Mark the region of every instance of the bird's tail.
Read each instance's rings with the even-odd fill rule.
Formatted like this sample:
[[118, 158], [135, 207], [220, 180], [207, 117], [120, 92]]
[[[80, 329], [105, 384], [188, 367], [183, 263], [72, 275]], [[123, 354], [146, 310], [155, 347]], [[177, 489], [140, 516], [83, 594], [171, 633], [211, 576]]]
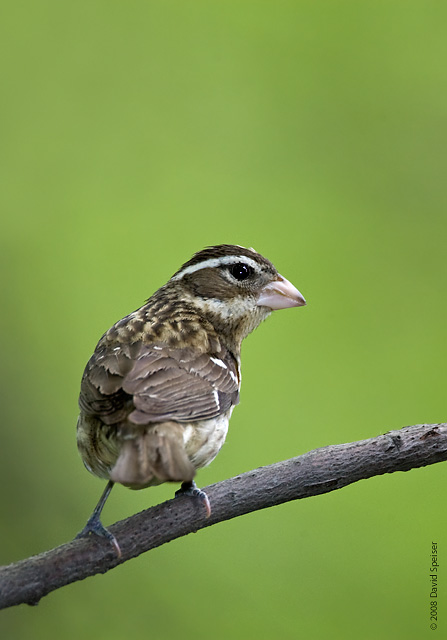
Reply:
[[131, 488], [138, 489], [162, 483], [166, 481], [187, 482], [192, 480], [195, 474], [195, 469], [188, 457], [183, 446], [183, 427], [177, 422], [166, 422], [161, 424], [148, 427], [136, 435], [133, 428], [131, 434], [122, 433], [122, 442], [118, 458], [110, 474], [110, 479]]

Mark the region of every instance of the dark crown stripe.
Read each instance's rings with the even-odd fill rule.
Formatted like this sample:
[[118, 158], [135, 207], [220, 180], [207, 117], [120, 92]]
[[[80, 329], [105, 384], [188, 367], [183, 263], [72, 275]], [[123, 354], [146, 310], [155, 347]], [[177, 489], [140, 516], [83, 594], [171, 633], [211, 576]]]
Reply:
[[233, 256], [238, 257], [246, 257], [256, 262], [269, 270], [274, 270], [272, 263], [252, 249], [248, 249], [244, 247], [236, 245], [222, 244], [223, 245], [210, 246], [194, 254], [192, 258], [181, 266], [174, 274], [171, 278], [174, 278], [180, 274], [183, 270], [209, 260], [217, 259], [221, 257], [229, 257]]

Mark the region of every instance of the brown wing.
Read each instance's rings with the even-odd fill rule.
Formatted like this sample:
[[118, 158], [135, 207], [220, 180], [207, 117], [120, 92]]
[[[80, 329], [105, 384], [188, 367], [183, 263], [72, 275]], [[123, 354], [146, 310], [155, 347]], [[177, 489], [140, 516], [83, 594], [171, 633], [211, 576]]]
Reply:
[[239, 402], [239, 378], [235, 359], [224, 347], [214, 354], [200, 353], [193, 349], [170, 349], [163, 345], [145, 345], [138, 343], [131, 345], [104, 345], [100, 344], [86, 367], [81, 387], [80, 406], [85, 415], [96, 415], [106, 424], [115, 424], [127, 419], [137, 425], [172, 420], [180, 422], [216, 417]]

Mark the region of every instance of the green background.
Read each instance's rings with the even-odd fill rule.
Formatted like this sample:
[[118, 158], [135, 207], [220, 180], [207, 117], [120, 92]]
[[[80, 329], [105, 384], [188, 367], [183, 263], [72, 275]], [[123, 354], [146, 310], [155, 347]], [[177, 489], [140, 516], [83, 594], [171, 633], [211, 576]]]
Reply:
[[[275, 263], [309, 300], [306, 308], [277, 312], [244, 343], [242, 403], [234, 412], [226, 445], [214, 463], [197, 476], [201, 486], [322, 446], [361, 439], [414, 423], [446, 421], [446, 167], [447, 71], [446, 4], [436, 1], [150, 1], [84, 0], [75, 3], [40, 0], [2, 3], [0, 29], [2, 87], [0, 172], [2, 288], [2, 399], [0, 562], [5, 564], [62, 544], [82, 528], [104, 485], [84, 470], [75, 446], [78, 387], [83, 368], [103, 330], [139, 305], [199, 248], [222, 241], [254, 247]], [[0, 613], [0, 632], [5, 639], [189, 638], [434, 638], [429, 627], [429, 574], [431, 541], [438, 541], [442, 566], [447, 562], [445, 497], [446, 465], [438, 466], [370, 479], [338, 491], [238, 518], [166, 545], [106, 574], [60, 589], [33, 608], [22, 606]], [[174, 485], [166, 485], [137, 493], [117, 487], [105, 509], [104, 523], [111, 523], [173, 496]], [[438, 636], [447, 628], [447, 597], [441, 598]]]

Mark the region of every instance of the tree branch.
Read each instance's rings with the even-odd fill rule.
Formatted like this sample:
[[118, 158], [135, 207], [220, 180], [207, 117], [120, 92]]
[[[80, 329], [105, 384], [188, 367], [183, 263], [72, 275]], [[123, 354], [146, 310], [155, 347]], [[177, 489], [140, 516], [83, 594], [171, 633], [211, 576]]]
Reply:
[[123, 556], [118, 559], [110, 543], [95, 536], [85, 539], [77, 539], [51, 550], [7, 566], [0, 567], [0, 609], [22, 603], [37, 604], [40, 599], [55, 589], [98, 573], [104, 573], [118, 565], [149, 550], [195, 531], [244, 514], [290, 501], [333, 491], [362, 479], [397, 471], [405, 471], [447, 460], [447, 423], [410, 426], [359, 442], [324, 447], [291, 459], [254, 470], [205, 488], [212, 506], [211, 516], [207, 520], [203, 505], [188, 497], [172, 499], [108, 527], [118, 539]]

